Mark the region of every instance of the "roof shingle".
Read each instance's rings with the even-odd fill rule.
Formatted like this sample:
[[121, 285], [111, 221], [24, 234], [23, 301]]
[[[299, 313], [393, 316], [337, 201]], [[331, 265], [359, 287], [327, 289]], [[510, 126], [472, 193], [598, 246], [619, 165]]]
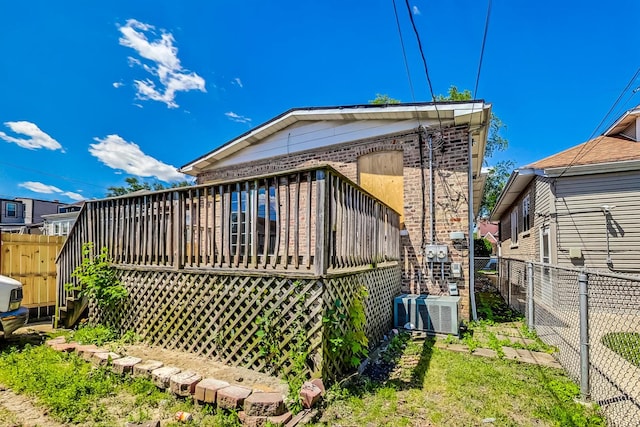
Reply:
[[640, 142], [635, 142], [622, 137], [600, 136], [584, 143], [578, 145], [556, 154], [527, 165], [526, 168], [531, 168], [540, 169], [582, 165], [605, 163], [630, 160], [640, 160]]

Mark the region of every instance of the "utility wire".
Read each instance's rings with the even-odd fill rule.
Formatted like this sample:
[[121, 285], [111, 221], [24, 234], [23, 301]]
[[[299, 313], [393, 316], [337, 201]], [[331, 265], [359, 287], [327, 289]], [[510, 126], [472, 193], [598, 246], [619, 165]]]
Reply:
[[432, 83], [430, 78], [427, 64], [419, 33], [416, 26], [415, 22], [413, 18], [411, 7], [409, 3], [409, 0], [405, 0], [407, 10], [412, 26], [414, 32], [417, 40], [419, 51], [421, 55], [426, 77], [432, 99], [437, 116], [440, 128], [440, 132], [442, 132], [442, 122], [439, 111], [437, 107], [437, 101], [433, 89]]
[[477, 97], [477, 94], [483, 59], [487, 36], [490, 20], [491, 11], [492, 7], [492, 0], [488, 0], [488, 5], [486, 18], [483, 39], [481, 49], [480, 57], [477, 74], [473, 96], [474, 98]]
[[[556, 179], [556, 180], [562, 177], [575, 163], [580, 157], [583, 153], [587, 146], [589, 141], [591, 141], [597, 132], [598, 130], [607, 119], [611, 113], [616, 107], [624, 95], [630, 88], [634, 82], [640, 74], [640, 66], [618, 97], [606, 114], [599, 123], [593, 131], [591, 135], [578, 152], [571, 162], [567, 165]], [[600, 138], [599, 140], [595, 141], [589, 149], [589, 150], [584, 153], [584, 155], [593, 150], [604, 138]]]
[[392, 0], [397, 28], [399, 36], [405, 67], [407, 75], [408, 81], [413, 103], [414, 101], [415, 104], [416, 100], [409, 67], [403, 38], [398, 14], [395, 0]]
[[50, 173], [39, 170], [17, 165], [6, 162], [1, 162], [0, 160], [0, 164], [3, 165], [14, 168], [34, 173], [55, 178], [62, 179], [66, 181], [95, 187], [104, 189], [104, 187], [96, 184], [77, 180], [64, 176]]

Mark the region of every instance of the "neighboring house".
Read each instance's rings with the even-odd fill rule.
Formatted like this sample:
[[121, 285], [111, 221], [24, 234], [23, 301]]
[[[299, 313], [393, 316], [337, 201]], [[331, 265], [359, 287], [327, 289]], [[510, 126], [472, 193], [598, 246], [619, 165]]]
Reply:
[[500, 196], [490, 219], [499, 220], [502, 256], [568, 266], [581, 266], [618, 272], [640, 273], [640, 169], [640, 107], [627, 112], [599, 137], [518, 169], [514, 171]]
[[28, 234], [41, 234], [41, 228], [44, 224], [44, 216], [50, 214], [55, 214], [65, 210], [67, 205], [56, 200], [50, 201], [28, 198], [17, 198], [13, 199], [0, 199], [1, 207], [0, 228], [5, 232], [16, 232]]
[[17, 226], [23, 225], [25, 223], [24, 218], [24, 205], [20, 202], [13, 199], [0, 199], [0, 227], [5, 228], [5, 227], [10, 228]]
[[[472, 212], [478, 211], [485, 177], [481, 171], [491, 110], [491, 106], [481, 101], [460, 102], [341, 106], [337, 107], [292, 109], [245, 133], [182, 167], [181, 172], [197, 177], [199, 184], [256, 176], [326, 163], [401, 214], [401, 257], [403, 288], [405, 292], [442, 294], [449, 293], [448, 283], [456, 282], [462, 298], [461, 307], [464, 318], [469, 316], [469, 284], [474, 272], [470, 270], [469, 239], [473, 234]], [[452, 265], [461, 267], [461, 274], [452, 274]], [[242, 223], [243, 219], [236, 216], [231, 221]], [[468, 206], [473, 199], [473, 211]], [[436, 256], [442, 251], [443, 259]]]
[[478, 238], [483, 238], [490, 242], [492, 247], [492, 255], [499, 255], [499, 223], [490, 221], [485, 219], [481, 219], [483, 220], [478, 221], [478, 233], [477, 231]]
[[62, 207], [59, 208], [59, 213], [44, 215], [41, 217], [44, 219], [43, 234], [50, 235], [66, 236], [76, 220], [82, 207], [82, 203], [75, 204]]

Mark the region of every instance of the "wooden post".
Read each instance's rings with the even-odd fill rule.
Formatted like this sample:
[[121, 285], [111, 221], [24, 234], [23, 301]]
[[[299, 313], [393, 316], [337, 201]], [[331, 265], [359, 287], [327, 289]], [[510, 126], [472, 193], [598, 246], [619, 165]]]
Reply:
[[315, 271], [316, 275], [321, 276], [325, 275], [328, 269], [329, 227], [328, 215], [329, 211], [329, 187], [327, 184], [328, 171], [322, 170], [315, 170], [316, 186], [316, 230], [315, 265]]
[[173, 218], [173, 239], [174, 249], [173, 247], [174, 255], [174, 269], [180, 269], [183, 267], [183, 246], [184, 240], [183, 236], [184, 224], [184, 207], [182, 203], [181, 192], [174, 192], [173, 203], [175, 208]]

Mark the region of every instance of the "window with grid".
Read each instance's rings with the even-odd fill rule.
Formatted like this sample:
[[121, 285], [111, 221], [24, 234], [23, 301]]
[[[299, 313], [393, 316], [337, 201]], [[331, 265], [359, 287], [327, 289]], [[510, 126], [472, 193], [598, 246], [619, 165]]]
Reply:
[[9, 217], [16, 217], [17, 215], [17, 207], [16, 203], [6, 203], [6, 216]]

